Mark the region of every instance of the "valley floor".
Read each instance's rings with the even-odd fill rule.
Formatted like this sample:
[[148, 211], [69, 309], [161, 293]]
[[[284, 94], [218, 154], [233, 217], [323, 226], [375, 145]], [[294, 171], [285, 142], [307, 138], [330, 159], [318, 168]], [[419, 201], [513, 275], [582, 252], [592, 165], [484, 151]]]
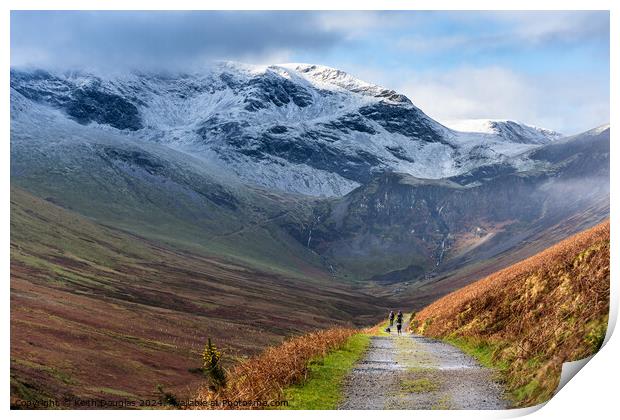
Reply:
[[210, 338], [224, 353], [224, 363], [228, 366], [282, 342], [285, 338], [336, 325], [368, 325], [382, 310], [374, 298], [328, 280], [300, 278], [267, 272], [226, 260], [177, 248], [104, 226], [18, 189], [13, 189], [11, 197], [11, 403], [16, 409], [28, 402], [101, 399], [110, 400], [150, 400], [159, 398], [158, 385], [180, 398], [188, 398], [205, 380], [201, 370], [201, 352]]
[[389, 336], [373, 336], [366, 355], [351, 372], [345, 381], [343, 392], [345, 398], [339, 409], [505, 409], [510, 405], [503, 397], [503, 391], [501, 385], [495, 381], [493, 371], [480, 365], [472, 358], [455, 347], [440, 341], [407, 333], [400, 336], [393, 332]]

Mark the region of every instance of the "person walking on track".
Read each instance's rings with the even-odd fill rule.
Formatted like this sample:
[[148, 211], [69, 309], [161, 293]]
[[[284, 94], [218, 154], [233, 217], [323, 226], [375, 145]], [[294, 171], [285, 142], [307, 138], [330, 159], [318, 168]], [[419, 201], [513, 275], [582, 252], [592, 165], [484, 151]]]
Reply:
[[403, 319], [403, 316], [402, 311], [399, 310], [399, 311], [396, 318], [397, 332], [398, 335], [401, 335]]

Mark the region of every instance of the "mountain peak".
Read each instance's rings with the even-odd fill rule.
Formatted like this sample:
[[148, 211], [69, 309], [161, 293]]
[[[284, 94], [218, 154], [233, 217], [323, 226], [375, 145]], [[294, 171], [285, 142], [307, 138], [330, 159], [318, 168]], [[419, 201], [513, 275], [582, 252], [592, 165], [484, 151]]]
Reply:
[[587, 131], [582, 135], [586, 135], [591, 135], [589, 136], [599, 135], [610, 128], [610, 124], [608, 123], [600, 126]]
[[138, 141], [162, 145], [206, 161], [209, 167], [223, 168], [242, 180], [272, 189], [318, 196], [341, 196], [383, 172], [402, 172], [418, 178], [437, 179], [464, 174], [480, 166], [514, 157], [551, 140], [557, 133], [509, 121], [491, 121], [485, 127], [485, 131], [464, 133], [447, 129], [426, 115], [404, 96], [392, 90], [360, 80], [341, 70], [321, 65], [297, 63], [274, 65], [253, 65], [234, 62], [218, 62], [201, 72], [168, 74], [152, 73], [131, 73], [119, 75], [93, 75], [81, 72], [11, 71], [12, 104], [14, 127], [23, 126], [25, 130], [44, 116], [55, 120], [69, 132], [85, 129], [93, 136], [106, 135], [112, 132]]
[[295, 72], [308, 81], [318, 87], [325, 89], [331, 90], [335, 88], [360, 94], [375, 97], [394, 102], [412, 105], [411, 101], [405, 96], [393, 90], [371, 83], [359, 79], [344, 71], [338, 69], [323, 65], [303, 63], [286, 63], [278, 66]]
[[548, 129], [534, 126], [517, 121], [502, 119], [468, 119], [464, 120], [455, 120], [443, 122], [447, 127], [460, 132], [468, 132], [494, 135], [498, 135], [514, 143], [545, 144], [563, 137], [561, 133]]

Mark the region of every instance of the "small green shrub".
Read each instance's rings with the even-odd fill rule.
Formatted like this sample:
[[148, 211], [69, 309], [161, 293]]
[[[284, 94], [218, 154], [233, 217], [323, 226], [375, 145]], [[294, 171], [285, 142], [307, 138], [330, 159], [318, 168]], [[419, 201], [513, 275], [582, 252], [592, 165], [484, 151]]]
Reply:
[[224, 388], [226, 385], [226, 374], [221, 364], [221, 352], [217, 350], [216, 346], [212, 343], [210, 337], [206, 346], [203, 352], [203, 372], [210, 380], [213, 386], [218, 390]]

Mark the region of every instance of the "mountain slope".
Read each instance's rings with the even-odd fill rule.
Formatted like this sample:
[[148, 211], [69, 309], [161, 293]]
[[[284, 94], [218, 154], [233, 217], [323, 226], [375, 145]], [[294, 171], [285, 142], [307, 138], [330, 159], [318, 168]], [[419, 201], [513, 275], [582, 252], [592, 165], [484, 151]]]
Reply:
[[340, 324], [350, 326], [353, 319], [363, 325], [373, 321], [382, 310], [377, 299], [324, 280], [279, 275], [182, 249], [104, 226], [14, 187], [11, 192], [11, 398], [37, 400], [68, 397], [112, 399], [123, 397], [130, 399], [156, 398], [155, 387], [159, 383], [181, 396], [189, 397], [192, 385], [196, 387], [204, 380], [201, 373], [191, 373], [201, 364], [200, 353], [208, 338], [212, 338], [230, 357], [251, 355], [293, 334]]
[[425, 180], [402, 174], [388, 173], [381, 175], [342, 198], [323, 203], [323, 207], [315, 207], [315, 218], [321, 222], [308, 224], [305, 231], [291, 233], [296, 237], [341, 268], [357, 277], [368, 278], [383, 282], [422, 280], [475, 262], [488, 260], [523, 244], [544, 232], [554, 237], [550, 229], [561, 232], [560, 226], [569, 219], [572, 226], [589, 227], [607, 218], [609, 213], [609, 127], [592, 136], [588, 133], [552, 143], [513, 159], [530, 163], [522, 170], [516, 170], [517, 164], [484, 166], [462, 175], [441, 180]]
[[549, 400], [557, 386], [563, 362], [581, 359], [598, 351], [605, 337], [609, 308], [610, 266], [610, 226], [608, 221], [561, 242], [543, 252], [448, 295], [425, 308], [416, 314], [413, 330], [433, 337], [448, 338], [485, 356], [495, 364], [503, 366], [510, 389], [518, 405], [532, 405]]
[[484, 133], [492, 135], [497, 135], [509, 142], [519, 143], [540, 144], [545, 144], [563, 137], [560, 133], [550, 130], [508, 120], [479, 120], [459, 120], [446, 122], [446, 125], [452, 129], [459, 131], [466, 132]]
[[302, 198], [254, 190], [205, 166], [203, 162], [165, 146], [137, 141], [115, 132], [97, 132], [65, 118], [56, 111], [37, 106], [29, 108], [28, 113], [11, 122], [11, 183], [39, 196], [108, 225], [158, 240], [162, 240], [194, 250], [224, 256], [267, 269], [287, 272], [294, 271], [299, 275], [305, 272], [315, 276], [324, 275], [321, 260], [276, 227], [272, 228], [270, 222], [285, 217], [293, 221], [303, 217], [312, 201]]
[[491, 133], [464, 133], [448, 129], [427, 116], [406, 97], [391, 90], [361, 81], [339, 70], [317, 65], [299, 64], [252, 66], [235, 63], [219, 63], [199, 74], [132, 74], [99, 76], [75, 72], [61, 73], [15, 70], [11, 72], [11, 92], [14, 118], [19, 119], [33, 104], [59, 111], [60, 116], [89, 128], [94, 134], [116, 133], [137, 141], [161, 144], [187, 153], [201, 160], [215, 171], [236, 176], [247, 182], [278, 190], [318, 196], [342, 196], [380, 172], [400, 172], [423, 178], [442, 178], [463, 173], [484, 164], [501, 161], [551, 140], [553, 136], [542, 136], [540, 131], [511, 126]]
[[360, 280], [372, 279], [382, 282], [418, 281], [457, 269], [472, 262], [492, 259], [568, 218], [582, 213], [585, 228], [607, 218], [609, 205], [609, 128], [553, 142], [446, 179], [431, 180], [387, 172], [374, 175], [363, 185], [341, 198], [322, 200], [252, 188], [216, 164], [166, 145], [144, 141], [134, 132], [103, 129], [99, 126], [83, 125], [66, 117], [64, 111], [33, 102], [16, 93], [12, 101], [13, 117], [11, 128], [12, 182], [36, 194], [102, 222], [141, 235], [185, 245], [214, 254], [231, 257], [265, 269], [325, 276], [329, 273]]

